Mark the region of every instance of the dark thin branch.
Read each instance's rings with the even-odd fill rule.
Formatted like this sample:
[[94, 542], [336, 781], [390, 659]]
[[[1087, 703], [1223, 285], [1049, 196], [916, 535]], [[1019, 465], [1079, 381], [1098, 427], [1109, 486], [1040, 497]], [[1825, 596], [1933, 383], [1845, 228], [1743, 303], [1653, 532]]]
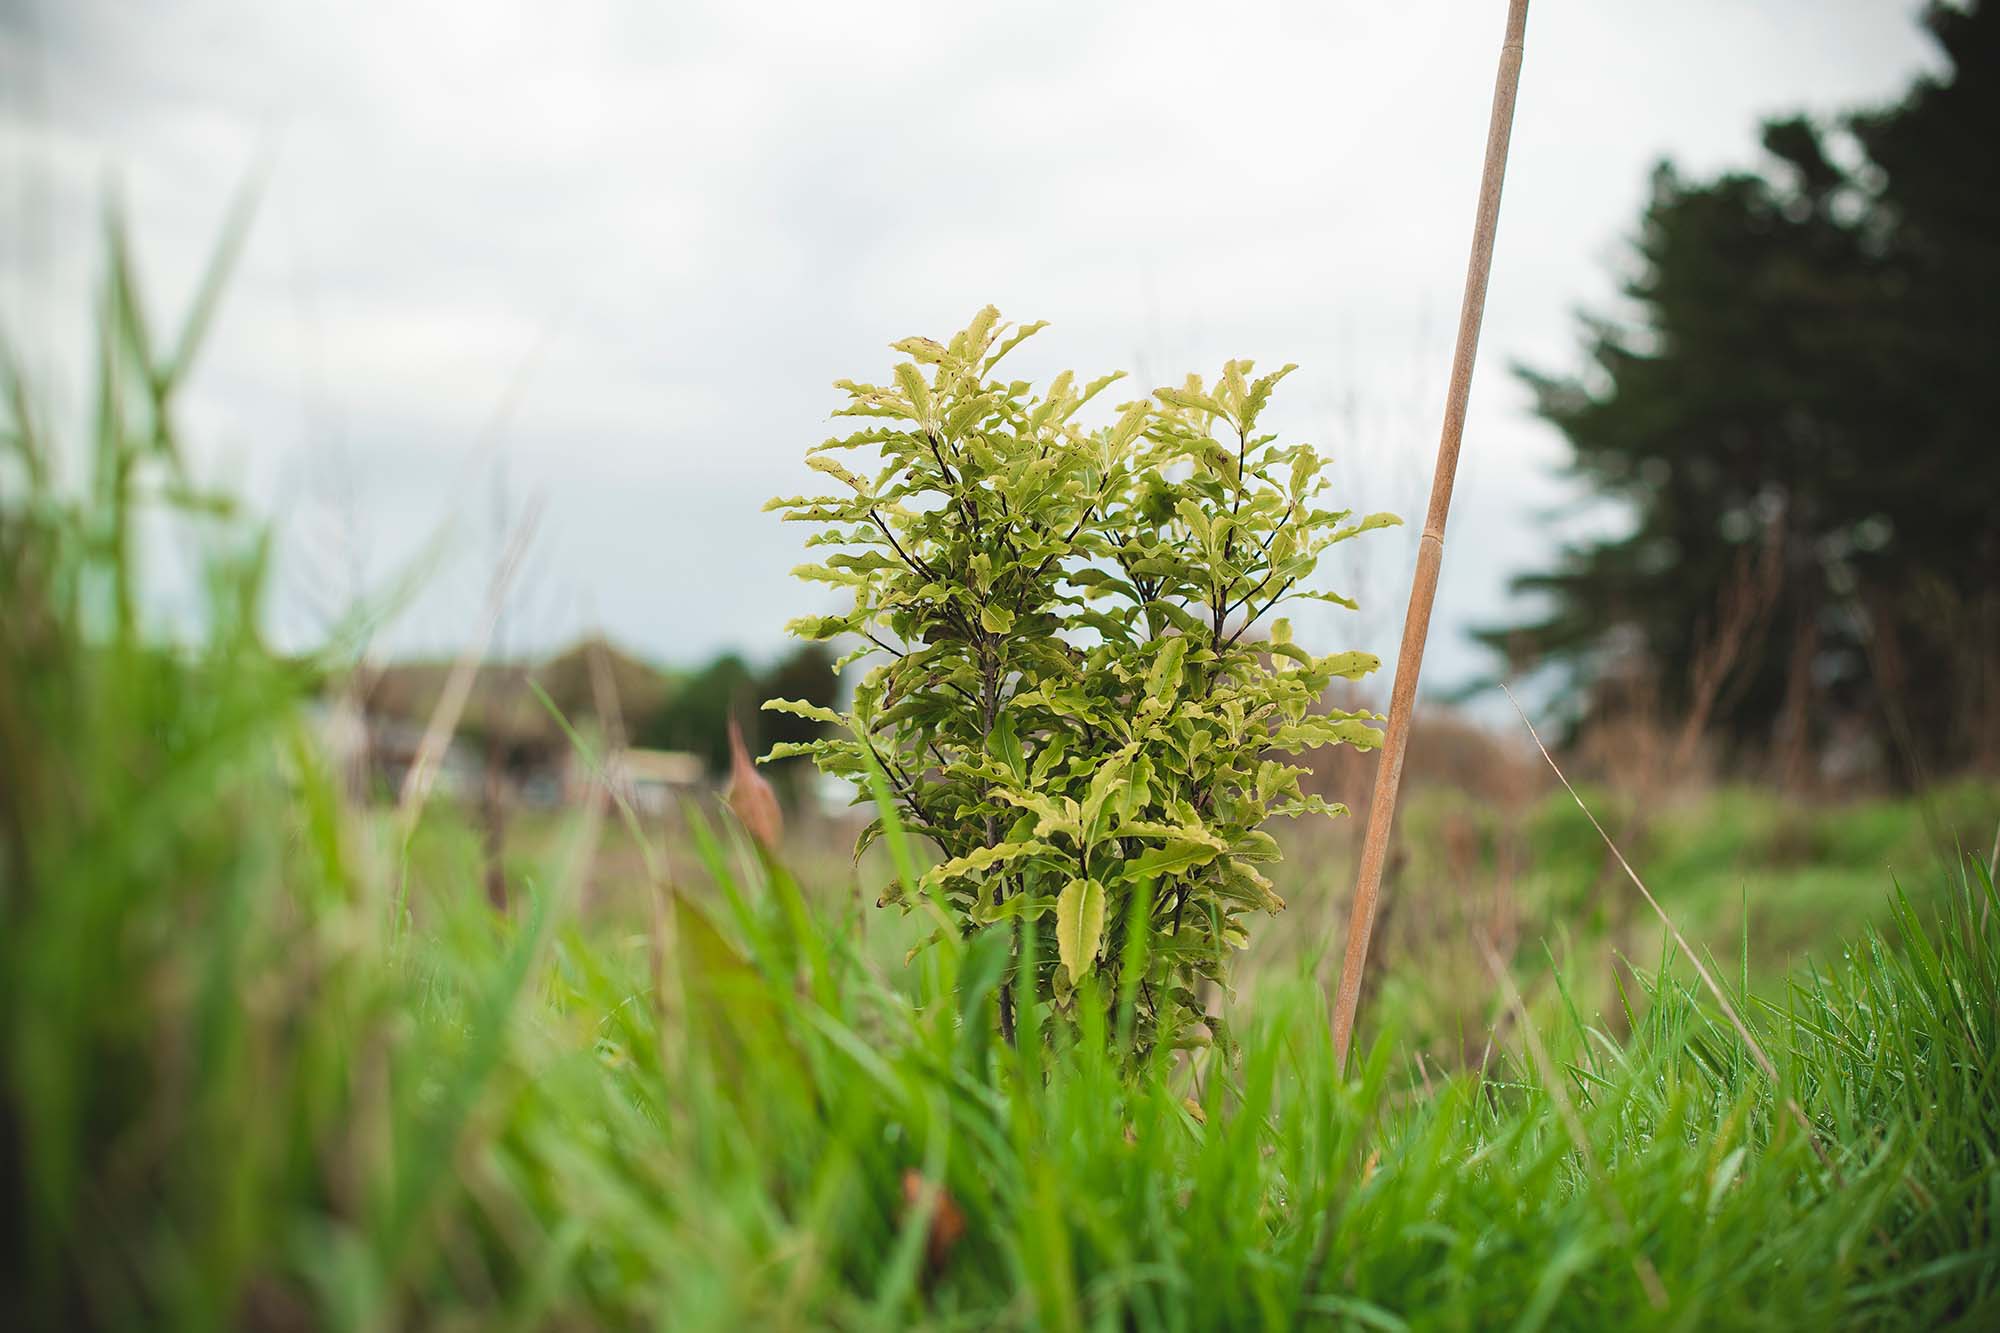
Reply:
[[961, 485], [960, 481], [943, 458], [940, 444], [934, 431], [926, 428], [924, 432], [924, 438], [947, 483], [955, 487]]
[[908, 650], [898, 650], [879, 638], [870, 631], [864, 629], [860, 631], [863, 636], [899, 660], [906, 658], [908, 654]]
[[938, 576], [928, 565], [912, 556], [905, 550], [876, 510], [871, 509], [868, 515], [899, 555], [913, 570], [934, 581], [938, 581]]
[[914, 781], [892, 760], [883, 754], [870, 737], [864, 732], [861, 737], [885, 774], [897, 788], [897, 793], [916, 816], [927, 826], [935, 826], [931, 816], [917, 797]]
[[952, 489], [952, 494], [975, 537], [979, 534], [981, 526], [977, 505], [967, 495], [968, 488], [962, 474], [954, 474], [944, 459], [940, 443], [934, 431], [926, 429], [924, 433], [926, 442], [946, 482]]
[[[1232, 604], [1225, 613], [1225, 617], [1247, 605], [1269, 582], [1274, 570], [1268, 568], [1264, 578], [1239, 600]], [[1292, 522], [1289, 513], [1260, 545], [1260, 554], [1267, 555], [1276, 538]]]
[[[1087, 507], [1064, 539], [1063, 544], [1066, 547], [1072, 544], [1089, 518], [1096, 514], [1097, 504], [1102, 502], [1104, 491], [1102, 487], [1097, 501]], [[1057, 559], [1061, 552], [1050, 552], [1030, 577], [1030, 582], [1040, 578], [1053, 560]]]
[[1240, 599], [1229, 606], [1224, 616], [1232, 614], [1237, 610], [1245, 606], [1267, 586], [1275, 570], [1267, 570], [1265, 576]]
[[999, 510], [1001, 522], [996, 531], [996, 536], [1014, 560], [1018, 560], [1020, 553], [1012, 538], [1019, 526], [1010, 510], [1003, 493], [996, 489], [994, 498]]
[[1248, 615], [1243, 623], [1230, 638], [1227, 646], [1233, 646], [1252, 625], [1275, 606], [1298, 580], [1294, 577], [1285, 582], [1262, 608]]

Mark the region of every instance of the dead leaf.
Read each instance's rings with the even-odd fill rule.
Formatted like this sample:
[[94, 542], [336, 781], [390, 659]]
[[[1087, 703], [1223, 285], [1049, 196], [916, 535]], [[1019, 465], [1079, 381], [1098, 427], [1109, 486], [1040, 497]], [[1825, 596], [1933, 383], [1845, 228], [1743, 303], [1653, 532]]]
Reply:
[[[937, 1197], [926, 1239], [927, 1270], [933, 1277], [942, 1272], [951, 1252], [962, 1238], [966, 1229], [966, 1219], [947, 1190], [939, 1183], [935, 1186]], [[916, 1168], [906, 1168], [902, 1178], [904, 1202], [910, 1208], [920, 1207], [928, 1183]]]
[[729, 806], [743, 826], [768, 852], [777, 853], [782, 836], [782, 814], [773, 788], [757, 769], [748, 752], [737, 720], [732, 716], [729, 721], [729, 737], [732, 759], [731, 779], [725, 795]]

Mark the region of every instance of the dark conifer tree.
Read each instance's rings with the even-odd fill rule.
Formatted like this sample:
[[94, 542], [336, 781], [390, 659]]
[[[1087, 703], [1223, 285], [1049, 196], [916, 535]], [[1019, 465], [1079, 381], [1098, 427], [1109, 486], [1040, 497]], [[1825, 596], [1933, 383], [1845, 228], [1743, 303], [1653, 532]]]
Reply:
[[[1840, 734], [1870, 736], [1884, 764], [1903, 779], [1996, 757], [2000, 725], [2000, 316], [2000, 10], [1936, 6], [1926, 17], [1949, 62], [1894, 106], [1822, 127], [1797, 117], [1764, 126], [1769, 168], [1696, 183], [1660, 166], [1638, 238], [1636, 276], [1626, 289], [1636, 320], [1586, 320], [1587, 369], [1573, 375], [1523, 371], [1541, 414], [1568, 438], [1576, 475], [1630, 507], [1630, 534], [1575, 546], [1516, 586], [1547, 595], [1547, 616], [1480, 635], [1520, 665], [1550, 663], [1572, 673], [1586, 707], [1605, 708], [1608, 695], [1582, 688], [1618, 659], [1639, 664], [1669, 710], [1707, 709], [1710, 728], [1740, 760], [1789, 749], [1810, 756]], [[1721, 657], [1728, 671], [1703, 705], [1701, 681]]]

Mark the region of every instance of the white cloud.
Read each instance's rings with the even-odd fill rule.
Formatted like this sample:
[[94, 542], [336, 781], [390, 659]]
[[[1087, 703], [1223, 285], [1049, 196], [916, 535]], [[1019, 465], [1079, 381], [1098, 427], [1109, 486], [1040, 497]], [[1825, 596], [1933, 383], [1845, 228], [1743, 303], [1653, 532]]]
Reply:
[[[1357, 507], [1422, 509], [1497, 49], [1499, 6], [1473, 3], [1058, 6], [314, 4], [302, 0], [26, 0], [0, 17], [0, 150], [7, 168], [6, 318], [76, 390], [104, 180], [120, 181], [162, 310], [183, 304], [235, 185], [272, 143], [277, 168], [190, 405], [190, 421], [288, 523], [287, 623], [304, 626], [335, 535], [365, 545], [356, 563], [384, 578], [455, 514], [459, 552], [390, 641], [444, 649], [472, 626], [490, 536], [494, 423], [511, 497], [546, 491], [550, 506], [516, 640], [549, 643], [600, 618], [615, 636], [683, 661], [730, 644], [762, 653], [815, 594], [788, 582], [797, 536], [757, 511], [764, 497], [801, 484], [800, 454], [827, 433], [832, 378], [882, 374], [893, 337], [951, 330], [984, 302], [1056, 324], [1023, 354], [1029, 370], [1135, 368], [1159, 380], [1239, 354], [1303, 364], [1280, 401], [1285, 425], [1333, 446]], [[1488, 323], [1428, 676], [1461, 680], [1481, 663], [1458, 631], [1503, 613], [1506, 576], [1547, 554], [1560, 444], [1528, 418], [1508, 362], [1565, 363], [1578, 305], [1605, 306], [1652, 160], [1668, 154], [1700, 171], [1753, 160], [1755, 118], [1800, 104], [1822, 110], [1891, 96], [1930, 55], [1903, 5], [1782, 0], [1655, 5], [1542, 1], [1535, 10]], [[1360, 621], [1327, 614], [1319, 635], [1391, 652], [1413, 543], [1407, 529], [1338, 574], [1371, 600]]]

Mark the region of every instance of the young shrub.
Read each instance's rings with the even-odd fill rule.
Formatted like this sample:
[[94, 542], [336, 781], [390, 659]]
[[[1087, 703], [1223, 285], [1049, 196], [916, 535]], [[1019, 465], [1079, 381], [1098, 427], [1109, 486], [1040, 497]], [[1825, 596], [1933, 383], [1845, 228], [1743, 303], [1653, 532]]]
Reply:
[[[1259, 866], [1280, 856], [1264, 822], [1276, 815], [1346, 813], [1299, 789], [1301, 770], [1277, 758], [1324, 744], [1377, 745], [1369, 714], [1313, 711], [1333, 678], [1359, 678], [1380, 664], [1368, 653], [1315, 656], [1293, 642], [1285, 619], [1256, 639], [1251, 632], [1279, 603], [1300, 598], [1353, 603], [1305, 586], [1325, 548], [1398, 519], [1319, 507], [1325, 461], [1309, 446], [1258, 433], [1258, 418], [1289, 367], [1253, 380], [1251, 362], [1230, 361], [1213, 387], [1197, 378], [1120, 407], [1113, 425], [1086, 430], [1075, 419], [1118, 375], [1080, 385], [1065, 371], [1037, 396], [1028, 383], [994, 378], [1001, 359], [1042, 324], [1010, 330], [990, 306], [947, 345], [916, 337], [893, 344], [905, 357], [888, 386], [838, 382], [849, 401], [837, 414], [866, 419], [862, 429], [813, 448], [808, 462], [840, 485], [842, 494], [772, 500], [785, 519], [821, 525], [808, 544], [836, 552], [794, 572], [850, 591], [849, 610], [792, 621], [790, 632], [815, 641], [858, 635], [863, 644], [839, 662], [884, 655], [857, 684], [849, 713], [778, 699], [764, 706], [839, 725], [847, 734], [774, 748], [770, 757], [809, 753], [824, 771], [857, 778], [879, 766], [904, 821], [933, 840], [944, 856], [918, 888], [943, 896], [966, 934], [1030, 917], [1057, 949], [1039, 960], [1034, 992], [1071, 1016], [1085, 977], [1133, 983], [1137, 1046], [1208, 1040], [1199, 982], [1227, 983], [1229, 954], [1246, 943], [1244, 917], [1284, 906]], [[871, 450], [880, 467], [864, 477], [838, 458]], [[1136, 923], [1148, 936], [1126, 973], [1127, 935]]]

